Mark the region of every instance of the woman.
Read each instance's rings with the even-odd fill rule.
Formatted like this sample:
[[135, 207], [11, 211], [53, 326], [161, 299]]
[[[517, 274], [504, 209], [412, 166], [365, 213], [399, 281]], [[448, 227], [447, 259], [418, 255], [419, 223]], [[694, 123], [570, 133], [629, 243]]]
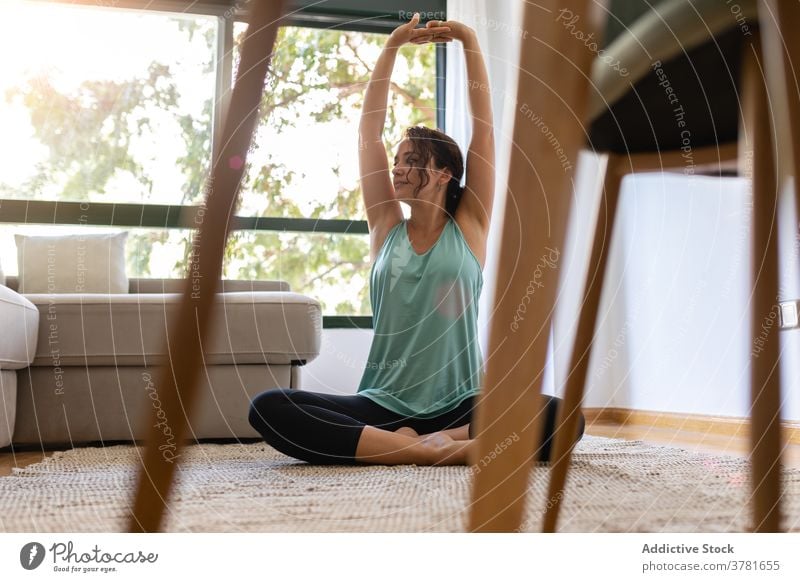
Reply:
[[[429, 22], [425, 28], [416, 28], [420, 17], [416, 13], [410, 22], [395, 29], [386, 42], [366, 90], [359, 131], [360, 176], [369, 227], [372, 265], [370, 295], [374, 316], [374, 338], [365, 370], [356, 395], [330, 395], [298, 390], [271, 389], [253, 399], [249, 421], [271, 446], [298, 459], [324, 464], [411, 464], [426, 465], [469, 464], [476, 443], [470, 421], [483, 378], [482, 359], [477, 337], [477, 314], [493, 199], [494, 177], [494, 139], [488, 77], [474, 30], [457, 21]], [[391, 174], [382, 140], [391, 75], [398, 49], [406, 43], [452, 42], [460, 40], [465, 50], [473, 131], [466, 162], [466, 184], [459, 186], [465, 166], [458, 145], [443, 132], [423, 127], [409, 127], [395, 154]], [[535, 459], [548, 461], [558, 399], [543, 396], [547, 416]], [[405, 221], [399, 202], [409, 204], [412, 216]], [[580, 436], [585, 423], [581, 416]]]

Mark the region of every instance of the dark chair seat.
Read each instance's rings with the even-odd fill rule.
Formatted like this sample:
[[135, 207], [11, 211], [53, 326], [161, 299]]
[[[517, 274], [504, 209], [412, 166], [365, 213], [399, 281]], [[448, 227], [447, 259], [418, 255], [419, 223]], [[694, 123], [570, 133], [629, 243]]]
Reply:
[[[755, 2], [743, 3], [742, 13], [733, 13], [726, 3], [715, 0], [668, 0], [643, 13], [626, 11], [638, 18], [626, 28], [617, 17], [609, 20], [615, 24], [611, 32], [616, 35], [603, 49], [610, 62], [620, 62], [620, 68], [635, 69], [624, 75], [598, 58], [592, 69], [593, 100], [586, 147], [602, 152], [629, 154], [683, 150], [690, 165], [692, 149], [736, 142], [741, 111], [739, 87], [744, 40], [752, 37], [756, 27]], [[614, 13], [632, 2], [612, 2], [610, 10]]]

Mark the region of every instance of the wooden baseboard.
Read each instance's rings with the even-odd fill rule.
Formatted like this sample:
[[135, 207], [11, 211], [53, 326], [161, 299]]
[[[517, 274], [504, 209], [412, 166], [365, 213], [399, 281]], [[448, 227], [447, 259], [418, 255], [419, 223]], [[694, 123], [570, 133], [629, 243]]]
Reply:
[[[584, 408], [583, 412], [587, 423], [610, 424], [624, 426], [642, 426], [681, 430], [726, 436], [749, 438], [749, 418], [721, 417], [702, 415], [646, 411], [617, 408]], [[800, 444], [800, 422], [790, 421], [781, 423], [785, 442], [795, 444]]]

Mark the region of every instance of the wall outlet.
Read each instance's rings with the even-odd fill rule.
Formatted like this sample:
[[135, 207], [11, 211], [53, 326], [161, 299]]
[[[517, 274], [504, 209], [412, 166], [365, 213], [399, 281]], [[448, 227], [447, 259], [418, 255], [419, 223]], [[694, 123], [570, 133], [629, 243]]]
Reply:
[[800, 327], [800, 322], [798, 316], [798, 304], [800, 304], [800, 300], [792, 300], [794, 301], [782, 302], [780, 304], [780, 325], [781, 329], [790, 329]]

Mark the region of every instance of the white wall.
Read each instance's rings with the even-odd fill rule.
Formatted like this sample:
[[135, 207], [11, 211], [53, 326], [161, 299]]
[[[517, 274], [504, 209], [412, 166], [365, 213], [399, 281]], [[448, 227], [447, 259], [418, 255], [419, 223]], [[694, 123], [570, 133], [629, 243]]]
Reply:
[[373, 330], [351, 329], [322, 329], [321, 356], [300, 368], [299, 382], [301, 389], [331, 394], [355, 394], [365, 367], [373, 335]]
[[[778, 219], [781, 274], [779, 292], [780, 300], [796, 299], [800, 298], [800, 218], [794, 196], [795, 181], [790, 179], [781, 195]], [[785, 330], [780, 333], [782, 350], [782, 364], [781, 369], [784, 400], [783, 418], [800, 421], [800, 329]]]
[[[644, 410], [740, 417], [749, 416], [750, 298], [750, 230], [751, 196], [747, 182], [739, 178], [688, 177], [680, 174], [651, 174], [626, 177], [623, 183], [616, 230], [612, 241], [606, 284], [601, 301], [599, 326], [587, 376], [586, 407], [618, 407]], [[556, 378], [565, 379], [582, 285], [585, 279], [590, 239], [597, 213], [599, 184], [592, 191], [588, 175], [597, 175], [600, 160], [591, 153], [583, 153], [565, 256], [573, 257], [562, 274], [561, 302], [556, 317]], [[773, 332], [779, 334], [783, 349], [783, 419], [800, 419], [800, 357], [800, 331]], [[791, 204], [791, 196], [784, 196], [781, 216], [782, 270], [782, 298], [798, 297], [800, 260], [792, 243], [797, 240], [797, 222]]]

